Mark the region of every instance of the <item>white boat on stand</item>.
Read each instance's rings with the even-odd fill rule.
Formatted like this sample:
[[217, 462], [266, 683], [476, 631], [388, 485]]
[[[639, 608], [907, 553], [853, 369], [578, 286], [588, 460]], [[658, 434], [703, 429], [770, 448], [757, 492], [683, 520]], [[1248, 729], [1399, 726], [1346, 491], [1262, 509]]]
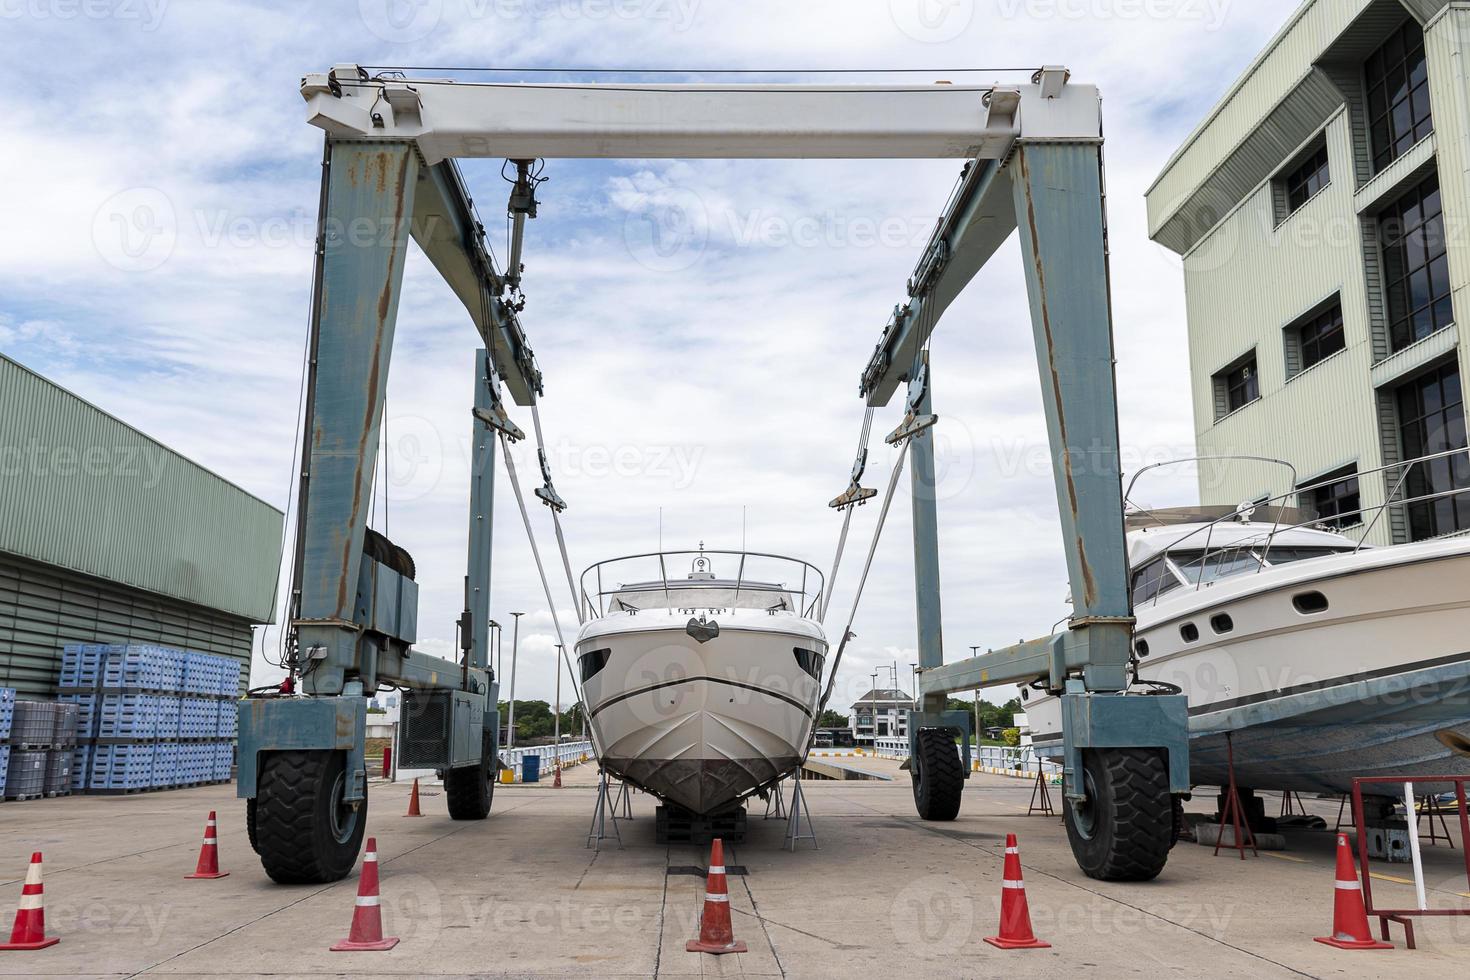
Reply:
[[743, 824], [742, 800], [767, 789], [804, 763], [815, 722], [827, 642], [819, 621], [823, 579], [817, 568], [796, 559], [755, 553], [703, 550], [696, 552], [661, 552], [604, 561], [587, 569], [580, 580], [585, 622], [577, 637], [574, 650], [603, 769], [661, 799], [673, 812], [661, 807], [660, 828], [670, 820], [735, 818]]
[[[1349, 793], [1354, 776], [1421, 777], [1470, 774], [1470, 604], [1470, 535], [1375, 548], [1359, 544], [1386, 508], [1337, 514], [1327, 521], [1289, 506], [1313, 488], [1305, 487], [1260, 505], [1218, 508], [1132, 509], [1125, 518], [1136, 626], [1134, 658], [1138, 690], [1177, 688], [1189, 698], [1191, 779], [1197, 785], [1224, 786], [1229, 778], [1227, 748], [1233, 749], [1236, 782], [1241, 788]], [[1470, 507], [1470, 491], [1411, 492], [1427, 485], [1414, 478], [1416, 468], [1449, 463], [1470, 478], [1464, 449], [1386, 468], [1391, 507], [1407, 510], [1458, 498], [1459, 507]], [[1059, 700], [1045, 691], [1023, 686], [1020, 693], [1037, 753], [1059, 758], [1063, 743]], [[1422, 784], [1425, 793], [1448, 787]]]

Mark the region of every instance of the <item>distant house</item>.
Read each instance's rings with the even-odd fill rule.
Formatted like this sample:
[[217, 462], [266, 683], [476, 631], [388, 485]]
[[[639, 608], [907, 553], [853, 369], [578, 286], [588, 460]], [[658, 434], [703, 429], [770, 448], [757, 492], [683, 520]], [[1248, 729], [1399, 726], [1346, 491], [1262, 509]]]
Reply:
[[867, 693], [851, 706], [851, 731], [857, 744], [873, 744], [876, 723], [876, 737], [907, 736], [907, 725], [908, 713], [914, 705], [912, 696], [901, 690], [879, 688]]

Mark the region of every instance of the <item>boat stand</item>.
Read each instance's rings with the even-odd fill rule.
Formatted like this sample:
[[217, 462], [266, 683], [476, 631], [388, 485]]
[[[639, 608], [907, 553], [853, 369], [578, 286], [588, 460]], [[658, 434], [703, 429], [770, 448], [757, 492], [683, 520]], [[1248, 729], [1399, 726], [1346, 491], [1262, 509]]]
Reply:
[[1355, 815], [1347, 810], [1349, 799], [1349, 795], [1345, 793], [1341, 797], [1339, 811], [1334, 828], [1334, 834], [1340, 832], [1343, 825], [1343, 819], [1345, 811], [1351, 822], [1347, 825], [1356, 831], [1356, 822]]
[[1227, 733], [1228, 784], [1225, 805], [1222, 810], [1214, 852], [1217, 857], [1224, 838], [1224, 831], [1228, 822], [1233, 829], [1233, 842], [1231, 846], [1239, 852], [1240, 859], [1244, 860], [1247, 840], [1254, 855], [1259, 856], [1254, 836], [1240, 802], [1233, 762], [1233, 741], [1231, 733]]
[[[1442, 840], [1453, 850], [1455, 846], [1454, 841], [1448, 829], [1444, 814], [1444, 810], [1435, 795], [1430, 794], [1421, 797], [1417, 809], [1416, 821], [1421, 822], [1427, 817], [1429, 822], [1428, 837], [1421, 836], [1421, 840], [1427, 840], [1431, 847]], [[1435, 822], [1438, 817], [1440, 830], [1437, 832]]]
[[1030, 804], [1028, 808], [1028, 816], [1039, 813], [1048, 816], [1055, 816], [1044, 771], [1038, 760], [1038, 769]]
[[631, 809], [631, 793], [628, 783], [624, 780], [620, 780], [618, 793], [612, 807], [612, 815], [614, 820], [633, 820]]
[[1307, 810], [1302, 801], [1298, 792], [1286, 789], [1283, 793], [1279, 816], [1284, 817], [1301, 815], [1305, 816], [1309, 815]]
[[773, 785], [766, 799], [766, 807], [763, 820], [779, 819], [788, 817], [785, 803], [784, 790], [782, 784], [783, 780], [777, 780]]
[[[810, 839], [815, 850], [819, 848], [809, 809], [805, 801], [799, 770], [792, 778], [793, 786], [791, 795], [784, 847], [794, 852], [797, 842]], [[806, 825], [805, 833], [801, 828], [804, 817]]]
[[[599, 769], [599, 788], [591, 824], [585, 846], [600, 851], [603, 840], [616, 840], [618, 848], [622, 849], [623, 845], [609, 790], [609, 781], [605, 771]], [[611, 834], [607, 833], [609, 818], [611, 818]]]

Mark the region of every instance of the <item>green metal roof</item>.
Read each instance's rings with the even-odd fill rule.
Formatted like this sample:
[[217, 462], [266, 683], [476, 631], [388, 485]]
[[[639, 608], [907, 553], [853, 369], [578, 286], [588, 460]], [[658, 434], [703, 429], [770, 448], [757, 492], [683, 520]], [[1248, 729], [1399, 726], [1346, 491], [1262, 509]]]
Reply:
[[0, 550], [262, 622], [272, 622], [283, 517], [277, 509], [21, 365], [0, 354]]

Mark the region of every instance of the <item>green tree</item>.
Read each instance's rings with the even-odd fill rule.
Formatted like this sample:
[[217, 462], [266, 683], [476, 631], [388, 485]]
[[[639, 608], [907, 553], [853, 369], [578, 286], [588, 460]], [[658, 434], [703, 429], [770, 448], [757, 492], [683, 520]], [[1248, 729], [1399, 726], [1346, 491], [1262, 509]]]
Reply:
[[829, 708], [824, 710], [819, 717], [817, 723], [817, 728], [850, 728], [849, 717]]

